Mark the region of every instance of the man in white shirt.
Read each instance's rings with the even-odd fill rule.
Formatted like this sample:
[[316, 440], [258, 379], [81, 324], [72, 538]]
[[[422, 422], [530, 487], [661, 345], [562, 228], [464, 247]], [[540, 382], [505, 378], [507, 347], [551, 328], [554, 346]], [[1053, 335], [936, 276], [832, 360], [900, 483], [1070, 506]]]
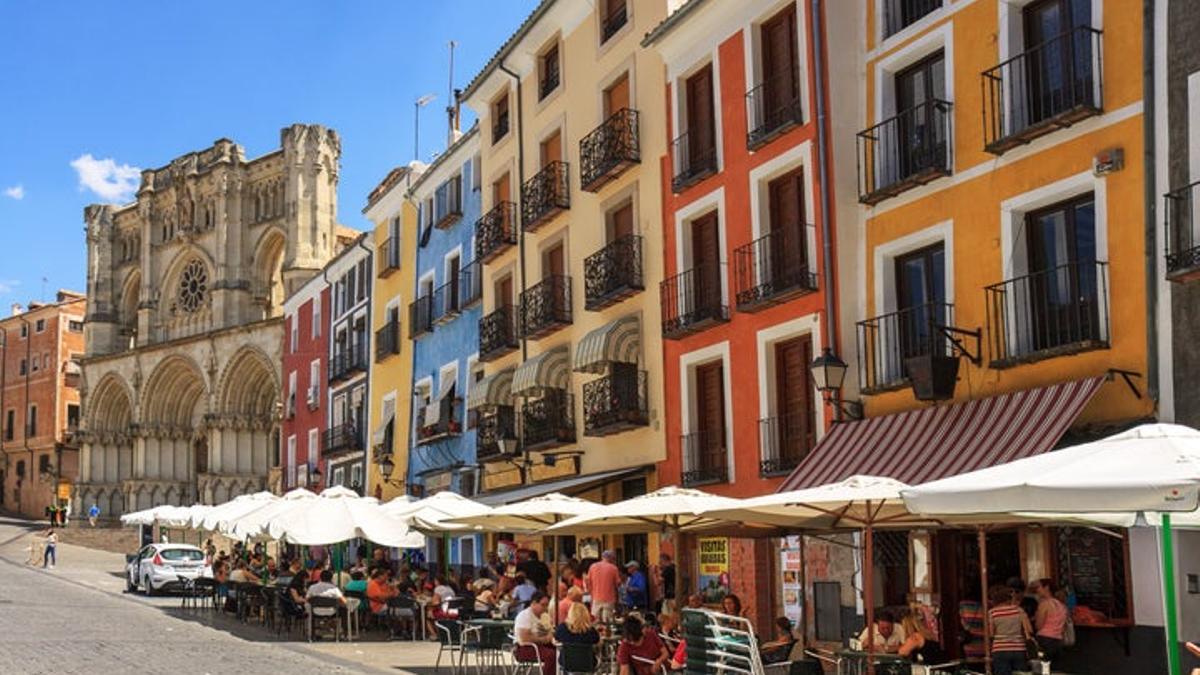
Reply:
[[346, 606], [346, 600], [342, 592], [337, 586], [332, 583], [333, 574], [331, 570], [326, 569], [321, 572], [319, 581], [310, 585], [307, 590], [306, 595], [306, 599], [310, 599], [315, 597], [332, 598], [339, 600], [340, 604]]
[[[875, 629], [873, 637], [873, 651], [885, 653], [896, 653], [904, 642], [906, 638], [905, 632], [902, 626], [896, 623], [892, 614], [885, 610], [877, 613], [875, 619]], [[867, 642], [867, 628], [863, 628], [858, 638], [861, 643], [862, 649], [866, 650]]]
[[550, 596], [540, 591], [535, 591], [527, 608], [518, 613], [514, 621], [514, 631], [517, 644], [516, 657], [522, 661], [539, 661], [544, 675], [555, 675], [556, 651], [552, 643], [552, 634], [543, 622], [543, 617], [547, 614]]

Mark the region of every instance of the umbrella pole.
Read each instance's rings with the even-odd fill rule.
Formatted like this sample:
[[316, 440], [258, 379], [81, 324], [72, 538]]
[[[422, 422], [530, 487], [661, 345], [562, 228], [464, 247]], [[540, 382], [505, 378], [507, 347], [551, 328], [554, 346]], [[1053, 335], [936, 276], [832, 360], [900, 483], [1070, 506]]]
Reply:
[[801, 607], [800, 628], [802, 642], [808, 645], [809, 635], [808, 629], [811, 607], [808, 601], [807, 590], [808, 581], [807, 577], [806, 550], [805, 535], [802, 534], [798, 537], [799, 541], [799, 548], [800, 562], [799, 571], [800, 603]]
[[[868, 520], [864, 530], [863, 565], [863, 592], [867, 626], [865, 651], [867, 652], [867, 675], [875, 675], [875, 666], [873, 658], [875, 652], [874, 637], [875, 633], [874, 622], [874, 610], [873, 527]], [[868, 501], [867, 511], [870, 512], [870, 505]]]
[[1168, 670], [1170, 675], [1181, 675], [1181, 667], [1178, 646], [1177, 603], [1176, 593], [1173, 536], [1171, 528], [1171, 518], [1169, 513], [1164, 512], [1161, 516], [1161, 543], [1165, 620], [1165, 626]]
[[559, 616], [559, 598], [557, 593], [561, 574], [561, 560], [559, 542], [559, 535], [555, 534], [552, 538], [552, 551], [554, 558], [554, 575], [550, 582], [551, 601], [554, 608], [555, 625], [563, 621], [563, 617]]
[[981, 604], [983, 616], [985, 672], [990, 675], [992, 671], [991, 644], [991, 632], [989, 612], [987, 561], [987, 552], [986, 531], [981, 525], [977, 530], [980, 572], [981, 598]]

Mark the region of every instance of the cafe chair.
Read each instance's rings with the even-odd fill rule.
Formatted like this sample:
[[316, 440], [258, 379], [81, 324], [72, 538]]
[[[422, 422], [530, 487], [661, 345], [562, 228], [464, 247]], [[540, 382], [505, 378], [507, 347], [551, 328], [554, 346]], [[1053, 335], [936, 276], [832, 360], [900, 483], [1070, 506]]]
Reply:
[[419, 625], [424, 639], [424, 621], [417, 618], [420, 613], [418, 605], [415, 600], [410, 597], [402, 595], [390, 599], [387, 603], [387, 614], [389, 621], [389, 628], [397, 633], [401, 632], [401, 628], [407, 626], [407, 630], [411, 639], [416, 641], [416, 632]]
[[308, 641], [312, 642], [315, 630], [331, 625], [332, 623], [335, 641], [340, 641], [341, 633], [341, 603], [338, 598], [317, 596], [308, 599], [307, 632]]
[[[630, 658], [636, 662], [653, 668], [654, 660], [635, 655], [631, 655]], [[665, 664], [659, 667], [658, 675], [669, 675], [666, 665]]]
[[503, 658], [506, 646], [506, 636], [504, 630], [493, 627], [465, 624], [462, 630], [461, 641], [462, 650], [461, 662], [464, 667], [467, 665], [469, 657], [474, 656], [477, 673], [504, 671]]
[[456, 620], [448, 619], [438, 619], [434, 624], [438, 634], [439, 648], [435, 664], [435, 671], [440, 670], [440, 664], [443, 654], [448, 654], [453, 673], [458, 672], [463, 656], [463, 624]]
[[559, 657], [559, 671], [564, 675], [590, 675], [596, 672], [598, 665], [598, 661], [594, 647], [588, 644], [570, 643], [564, 643], [557, 646]]
[[541, 651], [535, 648], [531, 649], [533, 657], [523, 657], [521, 654], [521, 645], [518, 645], [514, 634], [508, 634], [508, 641], [512, 645], [511, 652], [513, 664], [511, 675], [540, 675], [542, 671]]

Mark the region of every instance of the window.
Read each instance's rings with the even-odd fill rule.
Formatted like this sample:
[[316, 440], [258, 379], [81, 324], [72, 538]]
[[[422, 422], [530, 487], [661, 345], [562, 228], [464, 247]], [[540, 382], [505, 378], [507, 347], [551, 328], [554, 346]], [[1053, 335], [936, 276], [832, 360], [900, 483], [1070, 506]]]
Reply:
[[683, 437], [683, 473], [682, 480], [685, 486], [727, 481], [728, 471], [726, 444], [726, 405], [724, 389], [724, 364], [722, 359], [697, 365], [692, 372], [695, 390], [692, 402], [694, 414], [690, 432]]
[[310, 461], [317, 457], [320, 451], [319, 442], [319, 431], [316, 427], [308, 430], [307, 449], [307, 457]]
[[16, 464], [16, 473], [19, 478], [24, 478], [25, 474], [25, 464], [24, 460], [18, 460]]
[[482, 185], [482, 175], [481, 154], [475, 154], [472, 158], [470, 164], [471, 182], [472, 190], [477, 191], [481, 191]]
[[310, 409], [317, 409], [319, 406], [320, 384], [320, 360], [312, 360], [310, 364], [309, 382], [307, 396], [308, 405]]
[[507, 89], [502, 95], [492, 102], [491, 109], [492, 131], [492, 143], [494, 144], [500, 141], [508, 134], [509, 128], [509, 99]]
[[1095, 203], [1091, 193], [1026, 215], [1028, 265], [1031, 273], [1026, 287], [1031, 321], [1028, 327], [1030, 346], [1035, 351], [1053, 348], [1087, 340], [1101, 340], [1099, 309], [1100, 284], [1098, 279], [1095, 228]]
[[29, 408], [26, 435], [29, 437], [33, 437], [37, 435], [38, 429], [38, 419], [37, 417], [38, 409], [36, 405], [30, 405]]
[[287, 439], [286, 461], [287, 471], [292, 476], [291, 487], [299, 487], [298, 482], [298, 476], [296, 470], [297, 453], [296, 452], [296, 435], [290, 435]]
[[338, 467], [332, 470], [332, 479], [330, 483], [331, 486], [345, 486], [345, 472], [344, 467]]
[[42, 354], [42, 368], [45, 370], [52, 370], [52, 364], [49, 353], [47, 352]]
[[681, 87], [682, 99], [679, 103], [683, 109], [680, 120], [683, 133], [673, 142], [674, 170], [673, 190], [678, 191], [697, 182], [715, 171], [717, 157], [713, 86], [713, 68], [710, 62], [702, 67], [683, 82]]
[[361, 463], [357, 462], [351, 466], [350, 477], [350, 488], [356, 491], [361, 491], [363, 486], [363, 468]]
[[74, 429], [78, 428], [80, 417], [80, 404], [67, 404], [67, 423], [68, 429]]
[[296, 411], [296, 404], [297, 374], [294, 370], [289, 373], [288, 384], [288, 391], [287, 414], [290, 417], [294, 416]]
[[39, 474], [52, 474], [53, 471], [51, 459], [51, 455], [47, 453], [48, 454], [42, 454], [38, 456], [38, 470]]
[[19, 376], [26, 376], [27, 372], [28, 365], [26, 359], [21, 359], [19, 363]]
[[809, 365], [812, 360], [812, 339], [809, 334], [781, 340], [772, 344], [770, 355], [773, 359], [774, 376], [767, 386], [773, 387], [772, 414], [760, 423], [761, 474], [765, 476], [789, 471], [799, 464], [815, 444], [816, 412], [812, 394], [813, 388], [809, 373]]
[[35, 332], [40, 333], [44, 332], [46, 325], [45, 319], [37, 319], [35, 325]]
[[4, 440], [11, 441], [14, 439], [15, 415], [15, 409], [9, 409], [6, 414], [6, 418], [4, 428]]
[[295, 353], [298, 349], [298, 322], [296, 316], [290, 316], [287, 323], [289, 335], [289, 353]]
[[82, 333], [84, 328], [83, 321], [79, 320], [68, 320], [68, 331], [76, 333]]
[[560, 61], [558, 44], [554, 43], [539, 57], [539, 100], [544, 99], [557, 89], [560, 83]]
[[30, 364], [30, 368], [32, 372], [38, 372], [40, 366], [40, 362], [39, 358], [35, 356], [31, 360]]
[[322, 318], [321, 309], [321, 298], [318, 294], [313, 301], [313, 305], [311, 327], [311, 336], [314, 340], [319, 338], [321, 334], [321, 322]]
[[20, 331], [20, 338], [23, 339], [27, 338], [28, 334], [28, 324], [22, 324]]
[[942, 0], [882, 0], [883, 24], [883, 37], [886, 38], [897, 33], [942, 6]]
[[626, 0], [603, 0], [598, 4], [602, 13], [601, 19], [601, 44], [608, 41], [628, 23], [628, 13]]

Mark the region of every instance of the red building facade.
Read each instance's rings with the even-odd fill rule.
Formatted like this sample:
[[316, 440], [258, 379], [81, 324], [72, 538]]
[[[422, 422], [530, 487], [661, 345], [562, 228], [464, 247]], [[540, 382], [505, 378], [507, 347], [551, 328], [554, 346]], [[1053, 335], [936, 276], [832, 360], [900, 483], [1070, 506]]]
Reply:
[[321, 470], [321, 444], [327, 425], [329, 339], [330, 285], [318, 274], [286, 301], [282, 368], [284, 401], [283, 419], [280, 438], [280, 463], [282, 470], [282, 486], [285, 491], [299, 487], [317, 491], [324, 487], [324, 477]]
[[[666, 280], [662, 286], [667, 454], [658, 468], [661, 483], [693, 487], [725, 496], [746, 497], [771, 493], [816, 443], [826, 425], [824, 409], [809, 376], [809, 364], [826, 343], [825, 293], [836, 276], [822, 264], [823, 237], [816, 125], [813, 56], [808, 2], [757, 0], [740, 3], [689, 3], [645, 39], [662, 53], [667, 70], [669, 155], [662, 159], [664, 180], [663, 247]], [[775, 541], [728, 540], [729, 587], [760, 627], [780, 614], [773, 580], [778, 566]], [[696, 589], [699, 572], [692, 541], [685, 537], [678, 549], [686, 586]]]

